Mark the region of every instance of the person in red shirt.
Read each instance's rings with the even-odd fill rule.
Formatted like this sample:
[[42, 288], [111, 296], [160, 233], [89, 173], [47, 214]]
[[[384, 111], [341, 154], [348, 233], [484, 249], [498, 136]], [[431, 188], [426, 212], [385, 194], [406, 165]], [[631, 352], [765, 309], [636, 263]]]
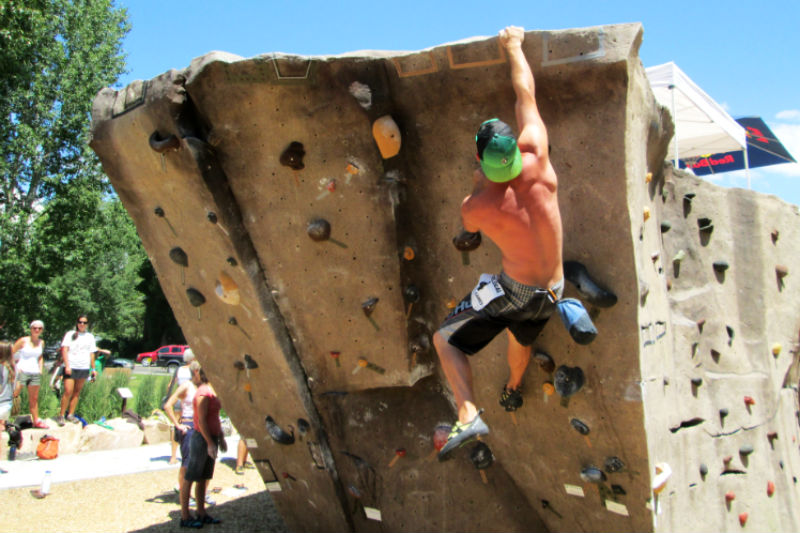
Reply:
[[[200, 528], [205, 524], [217, 524], [221, 522], [205, 512], [206, 481], [212, 479], [218, 450], [227, 451], [227, 444], [224, 438], [219, 415], [221, 407], [220, 401], [199, 363], [195, 360], [190, 365], [192, 381], [197, 387], [193, 402], [194, 411], [193, 418], [194, 429], [189, 441], [189, 459], [186, 466], [185, 482], [180, 488], [181, 518], [179, 527]], [[195, 499], [197, 507], [197, 515], [193, 518], [189, 512], [189, 497], [193, 482], [195, 486]]]

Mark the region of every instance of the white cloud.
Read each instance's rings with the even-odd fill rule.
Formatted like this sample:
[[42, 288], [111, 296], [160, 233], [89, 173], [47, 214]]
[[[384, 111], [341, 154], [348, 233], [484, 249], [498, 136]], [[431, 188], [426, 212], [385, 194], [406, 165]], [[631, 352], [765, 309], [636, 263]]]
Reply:
[[774, 117], [779, 120], [794, 121], [800, 121], [800, 110], [793, 109], [791, 110], [785, 110], [778, 112]]

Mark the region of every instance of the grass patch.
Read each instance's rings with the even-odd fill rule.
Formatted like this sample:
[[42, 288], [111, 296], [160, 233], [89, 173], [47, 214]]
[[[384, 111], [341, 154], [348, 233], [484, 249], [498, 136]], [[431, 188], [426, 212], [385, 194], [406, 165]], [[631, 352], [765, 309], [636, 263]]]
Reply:
[[[122, 372], [104, 373], [93, 383], [87, 380], [84, 386], [75, 412], [89, 422], [93, 422], [103, 417], [109, 419], [121, 416], [121, 400], [115, 389], [128, 386], [134, 396], [127, 406], [143, 417], [147, 417], [156, 409], [160, 408], [161, 399], [165, 395], [171, 375], [133, 375]], [[50, 374], [45, 373], [42, 377], [43, 383], [39, 390], [39, 418], [44, 419], [53, 418], [60, 413], [60, 401], [49, 385]], [[23, 387], [20, 397], [20, 410], [18, 414], [26, 414], [30, 412], [29, 407], [27, 387]]]

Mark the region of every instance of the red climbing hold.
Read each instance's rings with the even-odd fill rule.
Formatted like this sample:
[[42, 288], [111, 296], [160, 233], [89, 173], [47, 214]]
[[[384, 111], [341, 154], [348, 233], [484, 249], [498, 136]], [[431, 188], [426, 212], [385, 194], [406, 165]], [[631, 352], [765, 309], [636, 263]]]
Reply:
[[734, 500], [735, 498], [736, 497], [734, 492], [732, 491], [728, 491], [725, 495], [725, 499], [727, 503], [728, 503]]
[[773, 481], [768, 481], [767, 486], [767, 493], [768, 497], [772, 497], [775, 491], [775, 486]]
[[748, 513], [744, 512], [739, 514], [739, 520], [740, 524], [742, 527], [746, 524], [748, 517]]
[[756, 402], [755, 401], [752, 397], [748, 396], [744, 396], [744, 401], [745, 405], [750, 406], [755, 405]]

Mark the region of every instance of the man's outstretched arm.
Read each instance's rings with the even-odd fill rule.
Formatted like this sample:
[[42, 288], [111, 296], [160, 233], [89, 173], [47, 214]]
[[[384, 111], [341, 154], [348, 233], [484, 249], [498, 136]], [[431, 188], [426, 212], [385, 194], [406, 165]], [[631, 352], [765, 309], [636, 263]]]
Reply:
[[519, 132], [518, 143], [521, 151], [533, 153], [543, 161], [548, 158], [548, 142], [546, 129], [539, 113], [535, 97], [535, 84], [532, 71], [522, 50], [522, 43], [524, 39], [524, 30], [520, 27], [510, 26], [500, 32], [499, 38], [507, 53], [510, 65], [512, 86], [516, 96], [516, 115]]

